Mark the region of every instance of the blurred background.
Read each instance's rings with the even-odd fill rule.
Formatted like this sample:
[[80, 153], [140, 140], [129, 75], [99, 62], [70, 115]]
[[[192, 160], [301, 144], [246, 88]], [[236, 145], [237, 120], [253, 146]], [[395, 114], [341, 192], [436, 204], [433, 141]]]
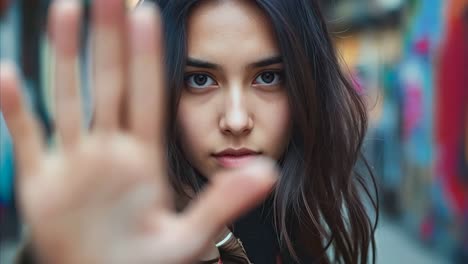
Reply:
[[[366, 98], [371, 116], [370, 124], [364, 150], [374, 169], [377, 177], [380, 195], [381, 217], [377, 231], [377, 264], [392, 263], [468, 263], [468, 0], [321, 0], [346, 71], [350, 73], [357, 87]], [[46, 131], [50, 136], [52, 115], [51, 93], [52, 89], [50, 74], [52, 68], [50, 46], [45, 35], [47, 10], [50, 0], [0, 0], [0, 58], [12, 60], [18, 63], [22, 70], [24, 86], [32, 107], [45, 126]], [[12, 143], [3, 119], [0, 114], [0, 263], [11, 263], [21, 230], [14, 202], [14, 161], [12, 151]], [[82, 69], [88, 69], [87, 39], [83, 38]], [[83, 87], [89, 87], [87, 75], [85, 70], [82, 79]], [[83, 95], [87, 96], [89, 90], [83, 89]], [[86, 110], [90, 112], [89, 101]]]

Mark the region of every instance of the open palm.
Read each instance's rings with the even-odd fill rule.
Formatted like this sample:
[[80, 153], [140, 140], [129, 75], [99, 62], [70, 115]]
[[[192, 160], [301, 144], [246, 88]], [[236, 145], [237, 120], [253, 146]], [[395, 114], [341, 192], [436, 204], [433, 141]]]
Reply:
[[52, 4], [49, 24], [53, 39], [56, 62], [55, 80], [56, 108], [56, 129], [59, 140], [58, 148], [46, 151], [37, 123], [24, 104], [18, 79], [13, 66], [2, 62], [0, 76], [1, 108], [13, 137], [18, 168], [17, 191], [21, 210], [25, 221], [30, 228], [33, 247], [45, 263], [189, 263], [195, 261], [225, 225], [253, 206], [269, 193], [277, 173], [271, 162], [259, 160], [244, 168], [219, 173], [204, 193], [185, 211], [179, 214], [175, 213], [166, 171], [164, 132], [165, 116], [165, 103], [160, 19], [154, 6], [143, 6], [127, 15], [121, 0], [94, 0], [93, 13], [93, 34], [95, 111], [93, 129], [89, 131], [83, 129], [81, 104], [76, 70], [80, 16], [80, 7], [76, 1], [62, 0]]

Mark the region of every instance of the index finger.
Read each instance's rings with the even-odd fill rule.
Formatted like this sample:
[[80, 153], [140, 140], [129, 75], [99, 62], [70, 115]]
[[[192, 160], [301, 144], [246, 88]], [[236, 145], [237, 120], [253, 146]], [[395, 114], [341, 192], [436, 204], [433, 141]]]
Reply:
[[129, 113], [128, 113], [131, 131], [139, 138], [145, 141], [155, 142], [158, 146], [162, 146], [164, 128], [165, 110], [165, 97], [163, 63], [163, 49], [162, 45], [161, 20], [159, 13], [155, 5], [151, 4], [144, 4], [136, 9], [129, 17], [129, 34], [130, 38], [129, 53], [130, 69]]

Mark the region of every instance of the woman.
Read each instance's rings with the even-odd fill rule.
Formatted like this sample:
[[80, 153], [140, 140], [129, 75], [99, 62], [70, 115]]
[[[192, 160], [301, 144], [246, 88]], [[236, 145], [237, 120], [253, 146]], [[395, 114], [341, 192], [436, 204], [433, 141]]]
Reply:
[[[45, 154], [36, 126], [20, 100], [17, 81], [11, 66], [1, 65], [2, 109], [15, 142], [19, 170], [18, 193], [24, 218], [29, 225], [34, 258], [49, 263], [193, 263], [199, 261], [210, 263], [366, 263], [374, 246], [374, 226], [365, 209], [365, 197], [376, 207], [364, 177], [355, 170], [367, 122], [365, 108], [359, 96], [340, 69], [334, 49], [317, 2], [304, 0], [286, 1], [209, 0], [201, 1], [159, 1], [164, 31], [154, 6], [142, 4], [136, 11], [126, 14], [123, 5], [117, 0], [94, 1], [93, 16], [95, 111], [93, 127], [89, 132], [83, 131], [75, 69], [80, 8], [75, 1], [59, 1], [52, 7], [50, 24], [56, 52], [56, 126], [61, 144], [55, 152]], [[164, 174], [169, 176], [175, 199], [171, 195]], [[165, 46], [166, 69], [161, 65]]]

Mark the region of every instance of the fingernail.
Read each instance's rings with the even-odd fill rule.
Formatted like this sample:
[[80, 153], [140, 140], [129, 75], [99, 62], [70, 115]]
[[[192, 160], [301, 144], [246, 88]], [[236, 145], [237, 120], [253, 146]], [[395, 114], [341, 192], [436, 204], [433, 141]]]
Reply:
[[49, 23], [50, 32], [53, 46], [64, 55], [75, 56], [78, 48], [79, 42], [78, 38], [81, 15], [81, 8], [79, 3], [74, 0], [60, 0], [53, 4]]
[[276, 164], [272, 159], [265, 156], [262, 156], [255, 159], [244, 168], [249, 171], [248, 172], [256, 177], [268, 177], [266, 178], [277, 180], [277, 179], [279, 175], [279, 170]]
[[156, 14], [158, 14], [154, 4], [144, 3], [137, 8], [131, 13], [130, 22], [130, 34], [132, 46], [133, 50], [138, 52], [152, 50], [157, 44], [157, 40], [155, 37], [155, 32], [148, 32], [150, 31], [154, 31], [158, 29], [157, 25], [158, 21]]

